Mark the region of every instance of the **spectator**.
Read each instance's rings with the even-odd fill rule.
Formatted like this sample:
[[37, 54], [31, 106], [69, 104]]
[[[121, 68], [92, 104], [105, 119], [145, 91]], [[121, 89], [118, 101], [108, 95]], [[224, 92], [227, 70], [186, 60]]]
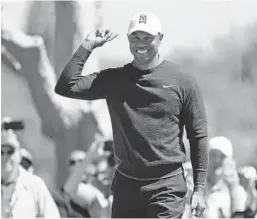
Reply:
[[254, 167], [250, 166], [244, 166], [240, 168], [239, 169], [238, 171], [239, 175], [240, 183], [243, 187], [244, 188], [247, 195], [247, 198], [245, 206], [245, 210], [240, 212], [241, 211], [235, 212], [232, 216], [232, 217], [249, 218], [253, 218], [257, 212], [257, 192], [255, 187], [256, 175], [256, 171]]
[[[83, 206], [82, 204], [78, 203], [65, 191], [64, 186], [58, 191], [53, 192], [53, 196], [57, 205], [58, 206], [61, 217], [70, 218], [70, 217], [77, 218], [89, 218], [90, 216], [88, 209], [88, 206]], [[79, 150], [74, 150], [70, 155], [68, 159], [68, 164], [69, 176], [73, 173], [76, 168], [76, 166], [84, 160], [86, 156], [86, 152]], [[82, 180], [87, 180], [83, 177], [86, 176], [83, 174], [82, 178], [84, 179]]]
[[107, 156], [100, 156], [103, 158], [95, 162], [96, 172], [96, 177], [94, 177], [94, 179], [93, 183], [99, 190], [103, 192], [106, 198], [110, 198], [112, 196], [111, 191], [111, 184], [117, 165], [117, 160], [114, 155], [113, 148], [113, 141], [111, 140], [105, 140], [104, 142], [104, 146], [102, 151], [100, 151], [100, 154], [107, 153], [111, 153]]
[[92, 177], [95, 173], [95, 169], [92, 165], [92, 161], [98, 158], [98, 147], [99, 143], [94, 142], [90, 148], [87, 154], [83, 151], [79, 151], [77, 150], [72, 152], [69, 158], [69, 175], [63, 187], [59, 196], [55, 196], [57, 204], [62, 215], [69, 217], [102, 217], [103, 210], [107, 207], [108, 203], [104, 196], [96, 187], [91, 184]]
[[21, 157], [21, 166], [29, 172], [32, 173], [34, 173], [33, 158], [30, 152], [24, 148], [22, 148], [20, 149]]
[[[112, 182], [114, 175], [118, 162], [114, 155], [113, 146], [113, 141], [111, 140], [105, 140], [103, 150], [100, 151], [100, 155], [102, 155], [107, 152], [107, 156], [101, 156], [102, 158], [95, 163], [96, 169], [96, 177], [93, 178], [92, 184], [100, 190], [104, 195], [108, 203], [107, 207], [103, 209], [103, 213], [102, 215], [106, 217], [110, 217], [111, 213], [111, 208], [113, 200], [113, 196], [111, 192], [111, 188]], [[110, 153], [108, 156], [108, 152]]]
[[227, 218], [232, 216], [234, 212], [243, 211], [245, 206], [246, 198], [246, 194], [242, 186], [240, 185], [235, 163], [233, 159], [233, 149], [232, 144], [229, 139], [222, 136], [218, 136], [210, 139], [209, 144], [209, 166], [207, 180], [207, 188], [206, 192], [207, 202], [207, 208], [204, 214], [205, 217], [214, 218]]
[[42, 179], [30, 173], [23, 169], [20, 165], [21, 157], [20, 148], [20, 144], [15, 133], [11, 130], [5, 130], [1, 132], [1, 202], [1, 216], [5, 218], [16, 217], [27, 217], [32, 218], [39, 217], [43, 218], [48, 217], [59, 218], [60, 216], [56, 205], [51, 195]]

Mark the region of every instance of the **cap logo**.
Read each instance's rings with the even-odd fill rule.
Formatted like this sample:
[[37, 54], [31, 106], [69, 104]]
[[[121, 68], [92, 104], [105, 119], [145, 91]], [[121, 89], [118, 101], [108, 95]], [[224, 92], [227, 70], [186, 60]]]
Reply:
[[143, 14], [141, 16], [140, 14], [139, 21], [139, 25], [141, 23], [145, 23], [146, 24], [147, 19], [147, 15]]

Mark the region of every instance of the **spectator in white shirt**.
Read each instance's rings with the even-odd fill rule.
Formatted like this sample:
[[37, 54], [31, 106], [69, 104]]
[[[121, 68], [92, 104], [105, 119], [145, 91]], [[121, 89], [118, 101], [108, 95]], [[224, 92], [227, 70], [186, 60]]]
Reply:
[[1, 218], [14, 218], [19, 217], [34, 218], [38, 217], [43, 218], [49, 217], [54, 218], [58, 218], [60, 217], [58, 209], [54, 201], [43, 180], [40, 178], [27, 171], [20, 166], [21, 156], [20, 149], [20, 145], [15, 134], [12, 130], [2, 131], [1, 134], [1, 203]]
[[243, 188], [240, 184], [235, 162], [233, 159], [233, 149], [232, 144], [230, 140], [222, 136], [218, 136], [210, 139], [209, 142], [209, 163], [207, 179], [207, 187], [206, 192], [207, 204], [207, 208], [204, 213], [204, 217], [213, 218], [231, 218], [234, 212], [240, 212], [245, 210], [246, 194]]

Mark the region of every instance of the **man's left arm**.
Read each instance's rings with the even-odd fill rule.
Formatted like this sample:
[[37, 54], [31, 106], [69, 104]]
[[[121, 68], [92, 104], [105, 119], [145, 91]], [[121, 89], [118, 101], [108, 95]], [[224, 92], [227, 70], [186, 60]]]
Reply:
[[199, 86], [196, 80], [193, 76], [189, 75], [187, 79], [184, 84], [183, 94], [184, 98], [183, 105], [183, 117], [186, 130], [190, 145], [190, 155], [193, 169], [194, 187], [194, 191], [191, 202], [192, 207], [196, 212], [196, 216], [201, 215], [205, 207], [204, 195], [204, 191], [207, 174], [208, 164], [208, 144], [207, 121], [206, 116], [205, 107], [202, 94]]

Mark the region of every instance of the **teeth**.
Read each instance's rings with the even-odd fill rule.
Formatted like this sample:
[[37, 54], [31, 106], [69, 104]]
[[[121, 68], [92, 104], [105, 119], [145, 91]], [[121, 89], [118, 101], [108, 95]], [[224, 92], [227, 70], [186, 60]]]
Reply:
[[138, 50], [136, 51], [140, 54], [145, 54], [148, 50]]

